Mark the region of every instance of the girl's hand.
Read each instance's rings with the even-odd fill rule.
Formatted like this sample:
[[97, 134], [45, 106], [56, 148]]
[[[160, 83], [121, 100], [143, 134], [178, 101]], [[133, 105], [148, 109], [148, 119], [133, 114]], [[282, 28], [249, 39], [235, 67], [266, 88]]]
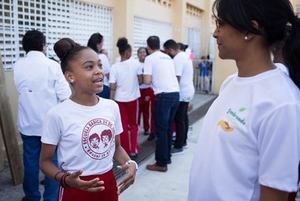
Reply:
[[122, 193], [125, 189], [127, 189], [130, 185], [134, 183], [137, 169], [137, 166], [132, 162], [128, 163], [126, 163], [123, 165], [118, 167], [123, 170], [126, 171], [126, 175], [124, 177], [118, 185], [118, 194]]
[[71, 174], [65, 178], [65, 181], [67, 185], [71, 187], [80, 189], [85, 191], [94, 192], [102, 191], [106, 188], [102, 185], [104, 185], [104, 181], [100, 181], [99, 178], [95, 178], [91, 180], [87, 181], [82, 180], [79, 176], [82, 174], [83, 170], [79, 170]]

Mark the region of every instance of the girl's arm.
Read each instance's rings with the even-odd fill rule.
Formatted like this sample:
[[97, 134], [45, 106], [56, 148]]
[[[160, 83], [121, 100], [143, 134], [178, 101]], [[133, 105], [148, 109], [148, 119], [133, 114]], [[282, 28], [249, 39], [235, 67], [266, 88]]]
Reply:
[[118, 134], [115, 138], [115, 148], [114, 159], [120, 164], [121, 164], [120, 168], [126, 171], [126, 175], [118, 185], [118, 193], [120, 193], [122, 192], [132, 184], [134, 183], [136, 173], [137, 169], [137, 165], [136, 162], [132, 161], [126, 152], [122, 147], [120, 143], [120, 137]]
[[99, 177], [88, 181], [81, 180], [79, 176], [82, 174], [82, 170], [77, 171], [71, 174], [69, 174], [58, 169], [52, 161], [55, 153], [56, 146], [54, 145], [46, 144], [42, 143], [40, 162], [40, 167], [44, 174], [50, 178], [60, 182], [62, 184], [63, 182], [65, 186], [67, 186], [72, 187], [87, 191], [93, 192], [102, 191], [104, 190], [103, 181], [99, 181]]
[[260, 196], [260, 201], [287, 201], [288, 197], [288, 192], [282, 191], [272, 188], [261, 185]]

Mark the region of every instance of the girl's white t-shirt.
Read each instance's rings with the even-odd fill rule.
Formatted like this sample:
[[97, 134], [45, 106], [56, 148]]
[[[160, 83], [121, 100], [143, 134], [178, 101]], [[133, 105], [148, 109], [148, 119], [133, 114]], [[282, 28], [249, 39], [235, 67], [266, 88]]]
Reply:
[[104, 85], [109, 86], [109, 80], [107, 76], [108, 74], [109, 76], [110, 71], [110, 67], [111, 69], [110, 64], [108, 58], [105, 54], [101, 53], [97, 55], [99, 56], [99, 58], [101, 61], [103, 71], [105, 75], [104, 78]]
[[140, 96], [139, 83], [138, 78], [139, 64], [137, 60], [131, 59], [130, 59], [120, 62], [114, 64], [111, 69], [109, 82], [112, 83], [116, 83], [117, 86], [114, 99], [117, 101], [123, 102], [127, 102], [135, 100], [139, 98]]
[[260, 197], [260, 185], [285, 191], [291, 192], [297, 190], [298, 170], [298, 166], [300, 158], [300, 99], [299, 90], [289, 77], [284, 74], [281, 70], [277, 68], [252, 77], [239, 77], [236, 75], [229, 77], [223, 84], [218, 97], [211, 106], [205, 117], [199, 138], [191, 169], [189, 186], [188, 201], [258, 201]]
[[122, 127], [120, 114], [118, 106], [114, 101], [102, 98], [99, 98], [99, 102], [93, 106], [86, 106], [78, 104], [69, 99], [52, 108], [47, 114], [41, 140], [43, 143], [48, 144], [56, 145], [58, 158], [59, 168], [71, 173], [83, 169], [82, 176], [102, 174], [112, 169], [113, 165], [113, 157], [115, 150], [115, 136], [119, 134], [123, 131]]
[[[138, 75], [141, 76], [143, 76], [144, 72], [144, 63], [143, 63], [139, 61], [138, 60], [139, 66]], [[143, 83], [139, 85], [140, 89], [146, 89], [151, 87], [151, 84], [147, 84]]]

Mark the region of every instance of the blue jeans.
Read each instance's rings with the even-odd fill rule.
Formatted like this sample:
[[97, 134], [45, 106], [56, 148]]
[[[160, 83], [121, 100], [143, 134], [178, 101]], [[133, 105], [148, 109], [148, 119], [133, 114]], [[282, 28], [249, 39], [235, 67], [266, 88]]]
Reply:
[[171, 93], [161, 93], [156, 95], [155, 112], [155, 119], [156, 137], [157, 135], [156, 142], [156, 146], [155, 157], [157, 165], [162, 166], [166, 166], [171, 160], [172, 133], [171, 127], [176, 113], [177, 108], [179, 104], [179, 93], [177, 92], [173, 92]]
[[[21, 134], [23, 142], [23, 162], [24, 168], [23, 189], [25, 194], [26, 200], [31, 201], [40, 201], [41, 197], [41, 194], [39, 190], [39, 173], [40, 169], [39, 167], [39, 163], [41, 148], [41, 137], [37, 136], [28, 136]], [[58, 182], [47, 177], [45, 177], [45, 190], [43, 195], [44, 201], [57, 201], [58, 186]], [[57, 158], [55, 153], [55, 156], [53, 161], [57, 166]]]

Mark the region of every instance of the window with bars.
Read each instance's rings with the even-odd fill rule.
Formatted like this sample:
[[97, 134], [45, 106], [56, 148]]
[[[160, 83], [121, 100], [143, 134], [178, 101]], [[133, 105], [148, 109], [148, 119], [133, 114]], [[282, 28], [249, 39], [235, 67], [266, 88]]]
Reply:
[[105, 48], [107, 49], [109, 56], [112, 56], [112, 29], [112, 9], [101, 5], [82, 2], [78, 0], [2, 0], [0, 3], [0, 15], [3, 16], [0, 20], [0, 50], [5, 69], [11, 68], [14, 63], [20, 56], [24, 56], [25, 52], [22, 49], [21, 41], [26, 31], [36, 29], [45, 33], [48, 46], [48, 57], [55, 57], [55, 54], [53, 50], [53, 44], [59, 39], [65, 37], [69, 37], [73, 39], [77, 42], [83, 45], [87, 44], [88, 39], [92, 33], [99, 32], [104, 36], [105, 42]]
[[172, 27], [170, 23], [156, 21], [139, 17], [134, 17], [134, 29], [133, 38], [134, 42], [133, 47], [133, 55], [136, 56], [137, 54], [137, 49], [140, 47], [145, 47], [147, 46], [146, 41], [149, 36], [153, 35], [157, 35], [160, 39], [161, 47], [166, 40], [173, 38], [172, 35]]
[[201, 55], [202, 57], [200, 50], [201, 52], [201, 34], [199, 29], [195, 28], [187, 28], [186, 30], [186, 34], [187, 42], [189, 46], [189, 47], [192, 51], [195, 54], [196, 58], [200, 58]]

